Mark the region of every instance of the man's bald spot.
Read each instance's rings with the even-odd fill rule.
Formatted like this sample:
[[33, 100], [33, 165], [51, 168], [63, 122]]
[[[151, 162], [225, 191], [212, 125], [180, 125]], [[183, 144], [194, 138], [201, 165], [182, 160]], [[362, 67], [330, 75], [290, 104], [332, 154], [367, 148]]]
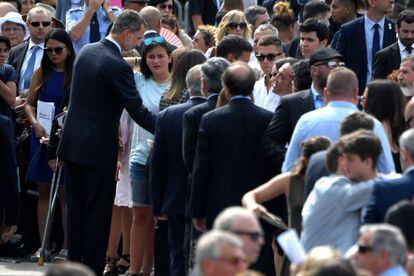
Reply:
[[4, 17], [7, 13], [12, 12], [18, 12], [18, 11], [15, 6], [8, 2], [0, 2], [0, 17]]
[[146, 6], [140, 11], [140, 15], [142, 16], [147, 25], [147, 29], [150, 30], [156, 30], [157, 26], [158, 22], [159, 23], [162, 16], [161, 12], [156, 8], [152, 6]]

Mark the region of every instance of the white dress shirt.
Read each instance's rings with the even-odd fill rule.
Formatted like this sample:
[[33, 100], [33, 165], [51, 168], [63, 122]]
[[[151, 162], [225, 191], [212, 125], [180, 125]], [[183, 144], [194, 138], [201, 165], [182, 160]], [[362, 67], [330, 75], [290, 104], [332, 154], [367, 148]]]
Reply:
[[254, 100], [255, 105], [256, 105], [265, 109], [271, 112], [275, 112], [276, 108], [278, 105], [280, 100], [280, 96], [272, 91], [272, 88], [268, 91], [265, 84], [265, 76], [263, 76], [257, 81], [256, 81], [253, 92]]

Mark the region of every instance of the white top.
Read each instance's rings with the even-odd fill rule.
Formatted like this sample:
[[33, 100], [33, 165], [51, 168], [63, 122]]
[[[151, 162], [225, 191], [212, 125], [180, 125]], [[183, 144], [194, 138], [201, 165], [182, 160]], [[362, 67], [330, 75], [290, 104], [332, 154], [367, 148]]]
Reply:
[[[135, 72], [134, 77], [135, 81], [138, 92], [142, 100], [143, 104], [151, 113], [156, 114], [159, 112], [159, 103], [162, 95], [169, 86], [169, 82], [160, 84], [154, 81], [152, 77], [148, 79], [145, 79], [141, 72]], [[153, 140], [153, 135], [139, 126], [135, 122], [134, 125], [133, 135], [131, 149], [130, 159], [130, 163], [139, 163], [145, 166], [149, 151], [149, 147], [147, 143], [147, 139]]]
[[253, 92], [254, 101], [255, 105], [256, 105], [265, 109], [271, 112], [275, 112], [280, 100], [280, 96], [278, 94], [274, 93], [272, 89], [268, 91], [265, 84], [265, 76], [263, 76], [257, 81], [256, 81]]

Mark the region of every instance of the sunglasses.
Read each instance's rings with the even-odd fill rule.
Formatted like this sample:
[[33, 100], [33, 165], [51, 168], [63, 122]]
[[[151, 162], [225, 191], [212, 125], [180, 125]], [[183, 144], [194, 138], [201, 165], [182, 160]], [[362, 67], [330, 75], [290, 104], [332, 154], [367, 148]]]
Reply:
[[173, 5], [166, 4], [162, 4], [158, 6], [160, 7], [159, 8], [163, 10], [167, 9], [172, 10], [173, 10]]
[[245, 30], [247, 28], [247, 24], [244, 22], [238, 23], [232, 22], [227, 25], [230, 29], [234, 30], [238, 28], [242, 29], [240, 30]]
[[150, 45], [154, 43], [155, 44], [165, 43], [165, 38], [160, 36], [156, 36], [158, 37], [153, 37], [145, 39], [144, 41], [144, 45], [146, 46]]
[[246, 258], [238, 256], [232, 256], [234, 257], [219, 258], [215, 260], [220, 261], [228, 263], [232, 265], [237, 265], [241, 263], [246, 263], [249, 261]]
[[51, 25], [51, 22], [50, 21], [46, 21], [44, 22], [29, 22], [31, 26], [35, 27], [39, 27], [41, 24], [43, 27], [47, 27]]
[[366, 245], [358, 243], [357, 244], [358, 248], [358, 252], [362, 254], [369, 253], [367, 252], [371, 252], [375, 249], [371, 246]]
[[55, 54], [60, 55], [65, 47], [46, 47], [48, 48], [44, 48], [44, 51], [48, 54], [50, 55], [51, 54], [54, 52]]
[[326, 65], [331, 69], [333, 69], [339, 67], [344, 67], [345, 65], [345, 63], [343, 62], [330, 61], [326, 62], [314, 64], [314, 66]]
[[269, 54], [265, 55], [256, 55], [257, 60], [260, 61], [264, 61], [266, 58], [269, 62], [270, 61], [276, 60], [275, 59], [277, 55], [273, 54]]
[[253, 241], [257, 241], [258, 239], [263, 238], [263, 233], [257, 231], [255, 232], [239, 231], [231, 231], [235, 234], [240, 235], [245, 235], [250, 237]]

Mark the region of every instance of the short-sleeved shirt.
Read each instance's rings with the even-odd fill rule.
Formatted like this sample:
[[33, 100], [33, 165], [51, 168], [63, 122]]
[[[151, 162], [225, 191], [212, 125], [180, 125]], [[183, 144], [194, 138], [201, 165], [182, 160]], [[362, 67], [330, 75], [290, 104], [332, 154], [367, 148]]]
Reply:
[[[2, 64], [4, 65], [0, 65], [0, 80], [4, 83], [6, 84], [8, 82], [15, 81], [15, 71], [13, 67], [11, 65], [7, 64]], [[4, 101], [2, 97], [0, 97], [0, 114], [6, 116], [10, 118], [11, 114], [11, 107]]]
[[[70, 31], [76, 24], [82, 18], [86, 12], [88, 8], [85, 3], [83, 7], [71, 9], [67, 11], [66, 16], [66, 30], [69, 34]], [[108, 29], [108, 27], [111, 23], [103, 9], [99, 8], [96, 12], [99, 25], [99, 30], [101, 39], [105, 37]], [[82, 37], [78, 41], [72, 40], [74, 47], [76, 53], [78, 53], [82, 47], [90, 42], [90, 26], [88, 25]], [[112, 10], [117, 17], [121, 11], [118, 7], [111, 7]]]
[[216, 15], [218, 11], [217, 4], [215, 0], [189, 0], [189, 16], [190, 16], [189, 20], [191, 23], [191, 27], [194, 28], [192, 22], [191, 17], [198, 14], [202, 16], [202, 20], [204, 25], [215, 25]]

